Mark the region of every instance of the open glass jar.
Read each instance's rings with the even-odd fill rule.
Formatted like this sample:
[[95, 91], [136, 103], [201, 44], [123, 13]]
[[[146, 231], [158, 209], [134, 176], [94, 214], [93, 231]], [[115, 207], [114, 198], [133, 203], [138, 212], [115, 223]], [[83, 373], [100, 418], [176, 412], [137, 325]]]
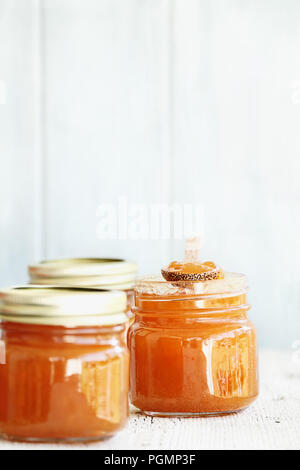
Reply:
[[248, 318], [247, 313], [250, 307], [247, 303], [247, 285], [245, 276], [233, 273], [225, 273], [224, 279], [219, 279], [202, 282], [188, 281], [168, 282], [161, 278], [145, 278], [138, 282], [135, 289], [135, 321], [129, 330], [128, 338], [130, 353], [130, 394], [132, 403], [146, 414], [154, 416], [191, 416], [228, 413], [241, 410], [253, 402], [258, 392], [256, 335], [254, 326]]
[[131, 309], [133, 305], [134, 298], [134, 294], [133, 290], [137, 274], [137, 265], [132, 262], [120, 259], [108, 258], [65, 258], [67, 259], [50, 260], [41, 262], [37, 264], [29, 266], [30, 283], [36, 285], [46, 285], [99, 288], [104, 289], [121, 290], [125, 292], [127, 296], [127, 312], [130, 323], [133, 317]]
[[86, 289], [78, 289], [31, 287], [27, 286], [0, 291], [0, 436], [12, 440], [35, 441], [86, 441], [99, 439], [110, 436], [125, 425], [128, 414], [128, 390], [129, 376], [128, 351], [125, 343], [124, 332], [127, 321], [126, 311], [126, 297], [123, 292]]

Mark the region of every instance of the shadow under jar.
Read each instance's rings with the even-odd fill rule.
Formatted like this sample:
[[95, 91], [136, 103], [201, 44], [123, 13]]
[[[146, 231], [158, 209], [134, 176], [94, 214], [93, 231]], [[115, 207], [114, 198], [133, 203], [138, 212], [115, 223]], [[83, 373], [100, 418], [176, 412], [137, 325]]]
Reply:
[[37, 264], [29, 266], [30, 284], [35, 285], [41, 285], [70, 287], [83, 287], [116, 290], [121, 290], [125, 292], [127, 297], [127, 312], [129, 323], [132, 323], [133, 319], [132, 309], [134, 298], [134, 292], [133, 290], [137, 274], [137, 265], [133, 262], [121, 259], [113, 258], [65, 258], [63, 259], [51, 260], [43, 261]]
[[256, 331], [248, 316], [246, 276], [234, 273], [225, 273], [224, 279], [213, 280], [202, 282], [167, 282], [162, 278], [146, 278], [138, 282], [135, 291], [135, 321], [129, 330], [130, 368], [130, 396], [133, 404], [146, 414], [153, 416], [188, 416], [226, 414], [244, 409], [254, 401], [258, 393]]
[[34, 441], [72, 442], [96, 440], [111, 436], [125, 425], [128, 414], [128, 392], [129, 374], [128, 353], [124, 338], [124, 332], [127, 321], [126, 311], [126, 297], [124, 293], [116, 291], [102, 291], [90, 289], [78, 289], [21, 287], [0, 291], [0, 436], [11, 440]]

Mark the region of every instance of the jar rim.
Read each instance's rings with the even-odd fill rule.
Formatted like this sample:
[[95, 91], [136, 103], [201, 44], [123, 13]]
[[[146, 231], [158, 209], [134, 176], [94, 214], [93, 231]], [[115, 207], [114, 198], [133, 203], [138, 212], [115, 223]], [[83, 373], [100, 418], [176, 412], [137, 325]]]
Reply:
[[148, 276], [138, 280], [134, 289], [137, 294], [143, 294], [159, 298], [161, 297], [188, 296], [199, 296], [204, 297], [209, 296], [222, 297], [230, 295], [231, 296], [248, 292], [248, 285], [247, 278], [244, 274], [231, 272], [224, 272], [224, 279], [219, 279], [204, 281], [167, 281], [161, 276]]

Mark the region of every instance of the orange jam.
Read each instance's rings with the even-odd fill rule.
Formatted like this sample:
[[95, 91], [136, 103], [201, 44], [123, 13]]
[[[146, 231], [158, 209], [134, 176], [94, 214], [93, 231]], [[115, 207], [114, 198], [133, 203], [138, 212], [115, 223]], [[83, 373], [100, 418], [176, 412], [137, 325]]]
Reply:
[[210, 271], [217, 268], [216, 264], [215, 263], [210, 261], [200, 262], [182, 262], [174, 261], [169, 264], [168, 269], [169, 270], [176, 271], [180, 273], [191, 274], [201, 273]]
[[162, 278], [146, 278], [137, 283], [135, 295], [135, 321], [129, 330], [130, 366], [130, 394], [133, 405], [149, 415], [174, 416], [186, 416], [227, 413], [241, 410], [253, 402], [258, 393], [256, 337], [255, 328], [248, 318], [247, 289], [245, 276], [232, 273], [225, 273], [224, 278], [200, 282], [167, 282]]
[[[0, 332], [0, 349], [2, 353], [0, 360], [0, 436], [12, 440], [45, 441], [86, 441], [99, 439], [110, 436], [125, 425], [128, 414], [129, 359], [124, 333], [128, 319], [125, 314], [126, 300], [125, 293], [107, 291], [108, 297], [101, 303], [101, 296], [105, 296], [104, 292], [95, 291], [100, 300], [92, 305], [87, 293], [75, 295], [74, 311], [69, 310], [74, 298], [74, 290], [62, 289], [66, 296], [63, 300], [60, 289], [58, 299], [52, 295], [59, 289], [27, 288], [36, 296], [26, 299], [23, 295], [22, 306], [17, 304], [17, 298], [12, 310], [12, 304], [6, 293], [0, 292], [2, 297]], [[81, 312], [82, 305], [85, 309], [86, 315]], [[53, 311], [55, 301], [57, 310]]]

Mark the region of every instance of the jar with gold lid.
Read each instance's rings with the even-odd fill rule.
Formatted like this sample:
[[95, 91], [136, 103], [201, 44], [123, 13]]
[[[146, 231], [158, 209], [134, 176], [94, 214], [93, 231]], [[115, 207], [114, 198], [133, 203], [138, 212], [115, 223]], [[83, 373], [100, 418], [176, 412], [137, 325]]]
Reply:
[[137, 265], [133, 262], [121, 259], [107, 258], [65, 258], [67, 259], [50, 260], [44, 261], [34, 265], [29, 266], [30, 284], [85, 287], [123, 290], [127, 296], [127, 313], [130, 321], [132, 321], [132, 310], [134, 295], [133, 290], [137, 274]]
[[126, 424], [128, 413], [128, 353], [124, 338], [124, 333], [127, 321], [126, 310], [126, 297], [125, 292], [82, 288], [68, 288], [33, 286], [24, 286], [0, 291], [0, 436], [12, 440], [32, 441], [75, 442], [101, 439], [112, 435]]

